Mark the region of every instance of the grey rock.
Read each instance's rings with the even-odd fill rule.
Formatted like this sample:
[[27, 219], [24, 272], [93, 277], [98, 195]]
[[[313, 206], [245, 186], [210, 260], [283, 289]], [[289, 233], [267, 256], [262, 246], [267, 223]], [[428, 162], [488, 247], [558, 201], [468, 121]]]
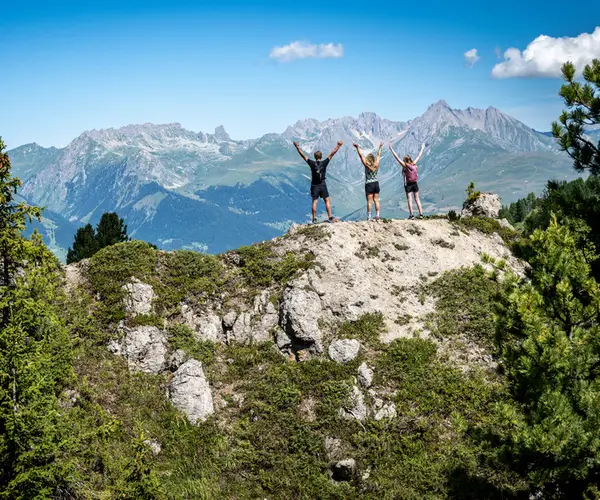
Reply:
[[293, 287], [288, 287], [283, 294], [281, 309], [281, 325], [290, 338], [294, 339], [299, 344], [303, 344], [312, 351], [319, 353], [323, 352], [322, 341], [322, 336], [318, 324], [321, 313], [321, 302], [318, 294], [312, 291], [301, 288]]
[[343, 418], [353, 418], [361, 422], [365, 421], [367, 417], [368, 411], [367, 407], [365, 403], [363, 394], [357, 386], [353, 386], [347, 405], [340, 408], [339, 415]]
[[238, 316], [238, 313], [234, 311], [229, 311], [228, 313], [223, 316], [222, 323], [224, 328], [227, 329], [232, 329], [235, 323]]
[[369, 388], [372, 384], [374, 373], [372, 369], [368, 367], [368, 365], [364, 362], [359, 366], [358, 373], [358, 380], [361, 386], [365, 388]]
[[123, 338], [119, 341], [110, 341], [108, 348], [114, 353], [123, 356], [127, 361], [130, 371], [144, 372], [149, 373], [159, 373], [165, 369], [167, 363], [165, 359], [168, 351], [168, 344], [166, 334], [154, 326], [138, 326], [132, 329], [124, 328], [125, 334]]
[[329, 357], [334, 361], [340, 363], [346, 363], [356, 358], [358, 355], [360, 348], [360, 344], [358, 340], [354, 339], [340, 339], [331, 343], [328, 350]]
[[223, 326], [221, 318], [214, 312], [212, 310], [196, 313], [192, 308], [185, 304], [181, 305], [181, 312], [187, 326], [188, 326], [195, 331], [199, 340], [203, 340], [216, 342], [224, 338], [223, 331]]
[[155, 439], [147, 439], [143, 441], [151, 450], [154, 455], [159, 455], [162, 450], [162, 446], [161, 446], [160, 442]]
[[383, 405], [375, 414], [374, 419], [378, 421], [384, 419], [394, 419], [397, 415], [396, 408], [394, 403], [390, 402]]
[[186, 352], [180, 349], [178, 349], [170, 355], [169, 362], [169, 366], [171, 370], [176, 370], [189, 358]]
[[292, 339], [288, 336], [286, 332], [279, 327], [275, 332], [275, 342], [280, 351], [288, 353], [291, 352], [293, 346]]
[[354, 476], [356, 472], [356, 463], [354, 459], [346, 459], [338, 462], [333, 465], [331, 469], [333, 479], [337, 481], [347, 481], [351, 480]]
[[500, 197], [494, 193], [481, 193], [477, 199], [471, 202], [465, 200], [461, 214], [462, 217], [477, 216], [482, 216], [486, 217], [497, 218], [501, 207]]
[[194, 359], [189, 359], [176, 371], [168, 387], [168, 396], [174, 406], [185, 414], [190, 422], [194, 423], [205, 421], [208, 417], [214, 413], [214, 407], [211, 389], [203, 371], [202, 363]]
[[343, 450], [343, 444], [341, 440], [336, 438], [330, 437], [325, 438], [324, 446], [326, 455], [329, 461], [337, 461], [342, 459], [344, 451]]
[[73, 408], [79, 402], [80, 396], [79, 392], [73, 389], [65, 389], [61, 395], [58, 401], [59, 408], [66, 409]]
[[252, 338], [252, 315], [248, 312], [240, 312], [232, 326], [231, 333], [230, 331], [228, 335], [228, 341], [233, 341], [241, 343], [249, 343]]
[[129, 283], [122, 286], [126, 293], [124, 300], [125, 311], [133, 316], [141, 314], [150, 314], [152, 311], [152, 302], [155, 296], [152, 286], [142, 282], [134, 277], [132, 277]]

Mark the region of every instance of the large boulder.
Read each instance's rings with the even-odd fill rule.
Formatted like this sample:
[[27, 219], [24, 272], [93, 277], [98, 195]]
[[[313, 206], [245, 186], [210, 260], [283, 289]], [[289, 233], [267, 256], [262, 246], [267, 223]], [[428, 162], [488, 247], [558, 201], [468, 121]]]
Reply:
[[328, 350], [329, 357], [334, 361], [338, 363], [346, 363], [356, 358], [358, 355], [360, 348], [360, 344], [358, 340], [354, 339], [340, 339], [331, 343]]
[[168, 395], [173, 405], [185, 414], [190, 422], [196, 423], [205, 421], [208, 417], [214, 413], [214, 409], [212, 393], [208, 382], [203, 371], [202, 363], [194, 359], [190, 359], [182, 364], [174, 374], [172, 379], [168, 387]]
[[297, 345], [308, 349], [312, 352], [319, 354], [323, 351], [321, 332], [318, 325], [318, 321], [322, 312], [321, 301], [318, 294], [313, 291], [297, 287], [288, 287], [284, 292], [282, 300], [281, 311], [281, 320], [280, 324], [286, 333]]
[[501, 203], [499, 195], [492, 193], [482, 193], [473, 201], [465, 200], [461, 214], [462, 217], [480, 216], [494, 218], [498, 217], [501, 207]]
[[155, 296], [152, 286], [142, 282], [133, 276], [129, 282], [122, 287], [126, 294], [124, 298], [124, 303], [125, 311], [133, 316], [144, 314], [150, 314], [152, 311], [152, 303]]
[[159, 373], [165, 369], [167, 364], [168, 343], [166, 333], [153, 326], [139, 326], [132, 328], [123, 328], [125, 334], [120, 341], [111, 341], [108, 348], [114, 353], [123, 356], [127, 361], [129, 369], [132, 371], [151, 373]]

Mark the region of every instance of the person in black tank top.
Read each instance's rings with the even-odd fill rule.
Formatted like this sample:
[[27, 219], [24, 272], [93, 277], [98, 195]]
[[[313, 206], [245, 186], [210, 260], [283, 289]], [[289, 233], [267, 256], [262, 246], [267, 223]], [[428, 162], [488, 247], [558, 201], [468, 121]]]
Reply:
[[299, 143], [295, 141], [294, 145], [300, 155], [307, 163], [311, 170], [311, 186], [312, 208], [312, 222], [315, 223], [317, 222], [316, 214], [317, 210], [318, 199], [321, 198], [324, 200], [328, 216], [328, 222], [333, 222], [336, 220], [332, 215], [330, 198], [326, 183], [326, 170], [330, 161], [344, 143], [339, 140], [336, 146], [325, 160], [322, 159], [322, 154], [319, 150], [314, 153], [314, 160], [308, 158], [306, 154], [300, 149]]
[[371, 152], [364, 158], [360, 150], [359, 145], [355, 143], [353, 145], [356, 149], [360, 159], [365, 169], [365, 193], [367, 200], [367, 215], [368, 221], [372, 221], [371, 214], [371, 210], [373, 202], [375, 203], [376, 215], [375, 219], [377, 222], [380, 218], [380, 208], [379, 197], [380, 189], [377, 176], [379, 169], [380, 160], [383, 143], [380, 143], [377, 155], [375, 157]]

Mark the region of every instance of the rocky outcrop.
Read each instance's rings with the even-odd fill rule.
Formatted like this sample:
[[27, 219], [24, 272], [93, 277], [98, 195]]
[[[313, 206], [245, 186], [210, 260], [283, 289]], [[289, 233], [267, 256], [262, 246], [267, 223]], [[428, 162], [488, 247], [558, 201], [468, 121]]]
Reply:
[[322, 341], [322, 335], [318, 325], [318, 321], [322, 313], [321, 302], [318, 294], [313, 291], [297, 287], [288, 287], [283, 294], [281, 309], [281, 326], [294, 346], [300, 349], [304, 348], [308, 349], [312, 352], [320, 354], [323, 350]]
[[122, 327], [122, 331], [125, 335], [119, 340], [114, 340], [109, 343], [109, 349], [114, 353], [123, 356], [127, 361], [129, 369], [132, 371], [151, 373], [157, 374], [164, 370], [167, 364], [166, 358], [168, 351], [168, 344], [166, 334], [154, 326], [139, 326], [132, 328]]
[[358, 355], [360, 348], [360, 344], [358, 340], [352, 339], [340, 339], [331, 343], [328, 350], [329, 357], [334, 361], [338, 363], [346, 363], [356, 358]]
[[501, 207], [500, 197], [494, 193], [481, 193], [476, 199], [471, 201], [467, 200], [463, 203], [463, 208], [461, 212], [462, 217], [480, 216], [485, 217], [497, 218]]
[[224, 339], [223, 327], [221, 318], [211, 310], [204, 312], [204, 311], [196, 313], [193, 308], [186, 304], [181, 304], [181, 313], [186, 325], [190, 327], [196, 334], [199, 340], [216, 342]]
[[128, 283], [122, 287], [126, 293], [124, 300], [125, 311], [133, 316], [136, 316], [142, 314], [150, 314], [152, 311], [152, 301], [154, 300], [155, 296], [152, 286], [142, 282], [134, 277], [132, 277], [129, 283]]
[[212, 393], [202, 367], [202, 363], [194, 359], [190, 359], [178, 368], [174, 375], [168, 387], [168, 396], [174, 406], [184, 413], [190, 422], [195, 423], [205, 421], [208, 417], [214, 413], [214, 409]]

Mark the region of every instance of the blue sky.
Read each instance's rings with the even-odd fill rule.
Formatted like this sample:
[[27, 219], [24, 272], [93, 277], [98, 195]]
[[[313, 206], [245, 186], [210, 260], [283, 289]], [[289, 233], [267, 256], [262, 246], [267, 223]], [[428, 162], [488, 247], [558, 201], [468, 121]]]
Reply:
[[[444, 98], [454, 108], [495, 106], [539, 130], [548, 130], [563, 108], [557, 94], [561, 81], [545, 65], [556, 49], [560, 58], [560, 37], [577, 37], [583, 33], [591, 34], [600, 22], [600, 2], [585, 0], [570, 12], [562, 2], [552, 0], [541, 3], [528, 0], [496, 2], [439, 1], [374, 3], [347, 1], [253, 2], [234, 1], [206, 2], [128, 2], [108, 0], [91, 2], [33, 2], [28, 0], [4, 4], [0, 16], [0, 57], [4, 75], [0, 80], [0, 133], [9, 148], [33, 141], [45, 146], [64, 146], [83, 131], [146, 122], [160, 123], [177, 122], [192, 130], [208, 132], [223, 124], [233, 138], [244, 139], [284, 130], [286, 126], [306, 117], [322, 119], [373, 111], [388, 119], [407, 120], [423, 113], [429, 104]], [[342, 57], [307, 58], [284, 62], [269, 57], [274, 47], [283, 47], [297, 41], [312, 44], [342, 45]], [[523, 50], [542, 33], [553, 38], [538, 48], [535, 62], [521, 69], [514, 61], [501, 78], [492, 77], [493, 67], [504, 60], [502, 53], [512, 47]], [[464, 53], [475, 47], [479, 58], [472, 67], [465, 63]], [[574, 50], [596, 45], [596, 38]]]

